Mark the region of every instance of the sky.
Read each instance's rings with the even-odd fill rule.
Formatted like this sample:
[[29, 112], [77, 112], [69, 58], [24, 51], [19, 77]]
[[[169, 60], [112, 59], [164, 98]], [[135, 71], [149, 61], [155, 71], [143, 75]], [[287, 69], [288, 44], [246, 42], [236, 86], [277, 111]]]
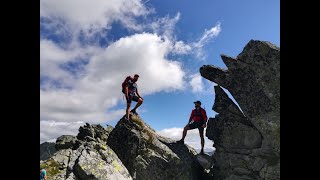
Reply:
[[[137, 111], [145, 122], [162, 135], [177, 140], [181, 138], [182, 130], [187, 123], [196, 100], [200, 100], [207, 113], [208, 117], [213, 117], [217, 114], [212, 110], [214, 99], [214, 83], [201, 77], [199, 70], [200, 66], [211, 64], [222, 68], [226, 68], [220, 57], [222, 53], [236, 58], [250, 39], [268, 41], [280, 47], [280, 0], [226, 0], [222, 1], [212, 0], [193, 1], [188, 0], [57, 0], [40, 0], [40, 143], [51, 141], [62, 135], [76, 135], [80, 126], [87, 122], [93, 124], [110, 125], [115, 126], [119, 120], [125, 113], [125, 101], [120, 86], [127, 75], [139, 74], [138, 88], [140, 94], [144, 99], [144, 103]], [[189, 131], [185, 143], [197, 149], [201, 148], [198, 130]], [[207, 151], [214, 150], [212, 141], [205, 138], [205, 147]], [[230, 93], [226, 90], [229, 96], [234, 100]]]

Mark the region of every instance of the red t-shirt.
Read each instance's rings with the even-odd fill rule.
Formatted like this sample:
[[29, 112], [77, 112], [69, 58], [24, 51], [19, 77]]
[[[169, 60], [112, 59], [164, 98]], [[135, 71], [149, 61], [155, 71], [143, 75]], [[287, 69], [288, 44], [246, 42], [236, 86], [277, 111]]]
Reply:
[[195, 116], [196, 114], [195, 110], [197, 109], [193, 109], [191, 114], [190, 118], [194, 120], [194, 122], [197, 122], [201, 120], [203, 116], [204, 121], [205, 123], [207, 121], [207, 117], [206, 112], [205, 110], [201, 108], [202, 117], [200, 116]]

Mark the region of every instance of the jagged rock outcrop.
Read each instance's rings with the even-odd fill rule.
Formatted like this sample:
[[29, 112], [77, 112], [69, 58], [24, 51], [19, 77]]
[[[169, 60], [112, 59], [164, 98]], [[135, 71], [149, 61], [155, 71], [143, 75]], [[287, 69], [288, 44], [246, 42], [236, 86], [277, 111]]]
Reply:
[[41, 144], [40, 145], [40, 160], [46, 160], [53, 156], [53, 155], [56, 151], [55, 147], [55, 143], [51, 142], [45, 142]]
[[77, 139], [75, 136], [69, 135], [63, 135], [57, 138], [55, 148], [58, 150], [64, 149], [68, 149], [73, 147]]
[[[200, 72], [203, 77], [218, 84], [215, 88], [215, 101], [212, 109], [218, 113], [215, 117], [209, 119], [207, 127], [206, 136], [214, 142], [216, 149], [214, 156], [214, 164], [213, 171], [215, 180], [226, 179], [280, 179], [280, 49], [268, 42], [257, 41], [251, 40], [240, 54], [236, 58], [232, 58], [225, 55], [221, 56], [228, 69], [223, 69], [210, 65], [205, 65], [200, 68]], [[225, 88], [229, 91], [240, 106], [241, 111], [228, 96], [221, 87]]]
[[133, 178], [134, 179], [143, 180], [147, 180], [151, 179], [156, 180], [174, 179], [179, 180], [184, 180], [209, 179], [208, 175], [204, 173], [204, 170], [196, 160], [196, 151], [192, 148], [183, 144], [178, 144], [174, 141], [168, 138], [165, 138], [160, 136], [137, 116], [132, 116], [133, 123], [128, 123], [124, 118], [119, 121], [109, 136], [107, 145], [111, 147], [116, 153], [128, 170]]
[[99, 139], [106, 142], [108, 138], [109, 133], [111, 132], [113, 128], [108, 125], [106, 128], [101, 127], [103, 126], [97, 125], [91, 125], [87, 124], [86, 126], [80, 127], [79, 132], [77, 136], [77, 139], [80, 140], [88, 141], [92, 140]]
[[77, 136], [65, 135], [59, 137], [56, 142], [57, 152], [42, 164], [48, 172], [48, 179], [85, 180], [96, 179], [94, 180], [133, 179], [137, 179], [142, 180], [146, 179], [163, 180], [167, 179], [186, 180], [203, 180], [214, 178], [208, 171], [212, 165], [211, 159], [205, 155], [199, 156], [193, 148], [183, 144], [177, 144], [176, 141], [160, 136], [138, 116], [132, 115], [133, 122], [129, 122], [122, 118], [118, 123], [114, 129], [110, 128], [104, 128], [100, 125], [93, 125], [87, 124], [79, 128], [79, 132]]
[[49, 159], [42, 163], [42, 165], [47, 171], [49, 180], [55, 179], [60, 180], [64, 179], [71, 180], [105, 180], [109, 179], [128, 180], [132, 179], [127, 169], [111, 148], [106, 145], [109, 133], [113, 128], [104, 128], [100, 125], [93, 125], [87, 124], [79, 128], [79, 134], [76, 136], [65, 135], [58, 138], [56, 142], [57, 152]]

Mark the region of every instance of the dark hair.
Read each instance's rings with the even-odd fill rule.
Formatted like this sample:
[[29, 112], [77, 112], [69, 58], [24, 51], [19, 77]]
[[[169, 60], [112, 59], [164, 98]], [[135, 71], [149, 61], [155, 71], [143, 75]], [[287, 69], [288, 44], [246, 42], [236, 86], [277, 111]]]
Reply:
[[136, 74], [133, 76], [140, 77], [138, 76], [140, 75]]

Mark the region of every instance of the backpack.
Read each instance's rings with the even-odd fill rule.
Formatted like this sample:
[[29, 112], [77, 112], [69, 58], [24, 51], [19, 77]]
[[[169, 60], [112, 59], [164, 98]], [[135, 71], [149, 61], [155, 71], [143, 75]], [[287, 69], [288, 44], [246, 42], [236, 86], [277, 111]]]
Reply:
[[122, 90], [124, 90], [129, 80], [133, 80], [134, 79], [130, 76], [129, 77], [128, 75], [122, 84]]

